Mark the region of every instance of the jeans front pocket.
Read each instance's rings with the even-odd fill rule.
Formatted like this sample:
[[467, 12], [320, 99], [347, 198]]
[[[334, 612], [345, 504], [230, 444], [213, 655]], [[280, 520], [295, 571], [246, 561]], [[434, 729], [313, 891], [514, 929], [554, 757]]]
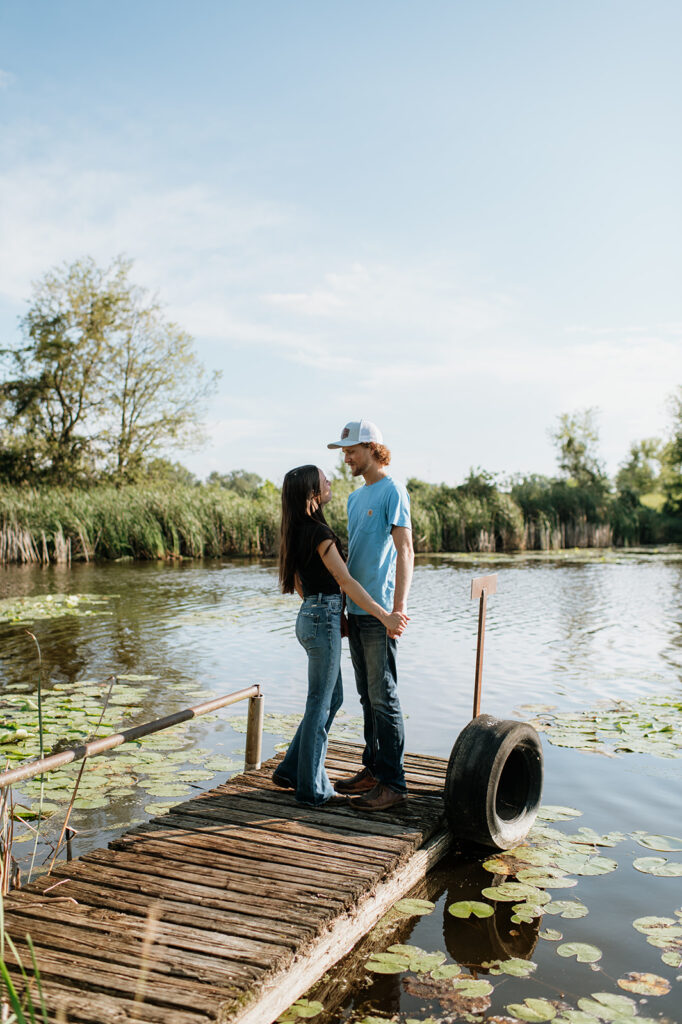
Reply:
[[296, 636], [300, 643], [305, 647], [316, 639], [320, 615], [302, 608], [299, 612], [296, 623]]

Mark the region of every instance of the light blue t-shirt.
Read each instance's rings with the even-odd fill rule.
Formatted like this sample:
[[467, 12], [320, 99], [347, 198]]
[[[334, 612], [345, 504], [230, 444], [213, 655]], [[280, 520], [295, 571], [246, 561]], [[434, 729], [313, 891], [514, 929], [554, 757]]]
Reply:
[[[396, 482], [388, 475], [373, 483], [350, 493], [348, 500], [348, 534], [349, 538], [348, 567], [350, 573], [378, 603], [389, 612], [393, 606], [397, 555], [391, 532], [393, 526], [411, 528], [409, 496], [404, 486]], [[348, 598], [347, 603], [349, 613], [361, 615], [368, 614]]]

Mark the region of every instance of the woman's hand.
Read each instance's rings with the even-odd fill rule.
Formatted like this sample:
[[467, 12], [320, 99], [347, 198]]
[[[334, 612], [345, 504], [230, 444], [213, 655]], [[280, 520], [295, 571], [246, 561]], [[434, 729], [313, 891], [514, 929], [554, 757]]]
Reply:
[[387, 612], [381, 620], [391, 638], [395, 638], [401, 636], [405, 629], [410, 618], [401, 612], [394, 611], [390, 613]]

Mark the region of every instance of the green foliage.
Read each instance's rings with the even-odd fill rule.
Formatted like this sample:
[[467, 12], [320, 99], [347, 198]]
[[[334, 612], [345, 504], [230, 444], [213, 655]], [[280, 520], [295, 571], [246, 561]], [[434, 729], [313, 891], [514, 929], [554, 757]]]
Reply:
[[105, 270], [88, 258], [52, 270], [36, 285], [29, 310], [21, 321], [22, 341], [1, 352], [6, 370], [0, 390], [5, 455], [0, 462], [0, 478], [10, 482], [89, 482], [107, 473], [122, 482], [142, 479], [149, 457], [165, 444], [197, 441], [203, 400], [213, 387], [217, 376], [208, 377], [194, 353], [192, 339], [176, 325], [166, 320], [158, 303], [128, 280], [131, 263], [119, 257]]
[[42, 551], [43, 537], [47, 553], [54, 558], [60, 538], [70, 540], [72, 557], [117, 558], [127, 556], [144, 559], [172, 557], [218, 557], [225, 554], [246, 555], [273, 555], [276, 550], [280, 515], [279, 494], [268, 492], [254, 500], [220, 488], [152, 484], [119, 488], [105, 485], [85, 489], [0, 487], [0, 532], [15, 527], [29, 532], [36, 552]]
[[602, 463], [597, 454], [598, 434], [596, 423], [597, 410], [590, 408], [572, 414], [564, 413], [558, 417], [558, 425], [550, 432], [550, 437], [557, 450], [559, 468], [566, 478], [583, 487], [593, 488], [605, 485], [606, 479]]
[[210, 486], [219, 486], [243, 495], [252, 495], [260, 488], [263, 483], [262, 478], [257, 474], [241, 469], [239, 470], [233, 470], [226, 474], [221, 474], [215, 471], [209, 475], [206, 482]]

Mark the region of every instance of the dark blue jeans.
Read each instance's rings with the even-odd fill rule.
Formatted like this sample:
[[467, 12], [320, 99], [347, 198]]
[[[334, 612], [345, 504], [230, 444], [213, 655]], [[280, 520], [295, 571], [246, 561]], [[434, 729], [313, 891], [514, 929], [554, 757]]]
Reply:
[[397, 691], [396, 640], [389, 638], [385, 628], [374, 616], [349, 614], [349, 646], [363, 713], [365, 746], [362, 761], [378, 781], [398, 792], [407, 792], [403, 765], [404, 743], [404, 723]]
[[296, 623], [296, 636], [308, 654], [308, 691], [304, 716], [276, 773], [295, 785], [297, 801], [319, 806], [335, 794], [324, 765], [330, 727], [343, 699], [340, 663], [341, 649], [340, 620], [343, 600], [339, 595], [316, 595], [306, 598], [301, 606]]

